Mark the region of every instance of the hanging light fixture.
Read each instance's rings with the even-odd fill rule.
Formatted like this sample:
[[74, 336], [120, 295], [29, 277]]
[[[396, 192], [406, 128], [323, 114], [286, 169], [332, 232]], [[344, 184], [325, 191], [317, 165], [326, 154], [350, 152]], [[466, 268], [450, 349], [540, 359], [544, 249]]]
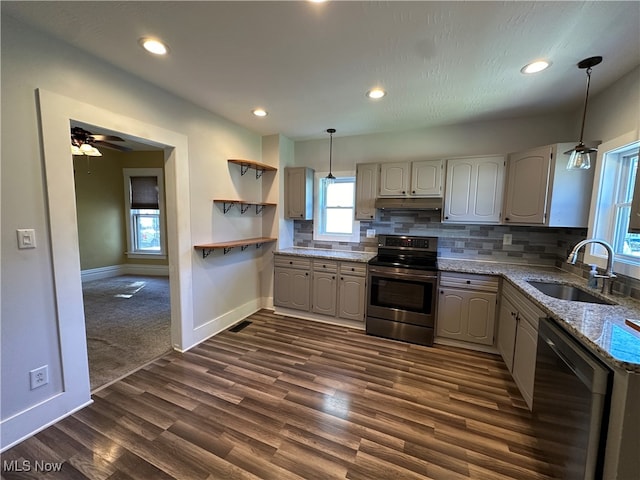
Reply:
[[590, 154], [597, 152], [597, 149], [585, 146], [583, 142], [583, 138], [586, 116], [590, 82], [592, 67], [601, 63], [603, 57], [599, 56], [595, 56], [583, 60], [577, 64], [579, 69], [586, 69], [587, 79], [587, 83], [582, 122], [579, 144], [571, 150], [564, 153], [567, 154], [571, 154], [566, 168], [569, 170], [578, 169], [590, 169], [591, 163]]
[[325, 177], [327, 181], [331, 182], [335, 180], [335, 176], [332, 173], [332, 149], [333, 135], [336, 131], [336, 129], [330, 128], [325, 131], [330, 134], [330, 145], [329, 166], [329, 174]]

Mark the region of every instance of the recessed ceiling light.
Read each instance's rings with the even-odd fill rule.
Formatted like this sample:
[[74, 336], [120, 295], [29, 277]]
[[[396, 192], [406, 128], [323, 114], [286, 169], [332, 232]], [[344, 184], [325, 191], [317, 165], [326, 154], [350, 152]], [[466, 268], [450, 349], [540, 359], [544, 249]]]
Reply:
[[153, 54], [158, 55], [165, 55], [168, 51], [168, 47], [164, 43], [159, 40], [151, 38], [145, 37], [139, 40], [140, 45], [147, 51]]
[[369, 90], [366, 94], [368, 98], [374, 99], [379, 99], [385, 96], [387, 94], [386, 93], [383, 89], [379, 88], [376, 88]]
[[260, 117], [264, 117], [268, 115], [268, 112], [263, 109], [259, 108], [252, 110], [252, 112], [255, 116]]
[[531, 74], [539, 72], [544, 70], [548, 68], [552, 63], [544, 60], [538, 60], [540, 61], [535, 61], [525, 66], [521, 69], [521, 73], [526, 74]]

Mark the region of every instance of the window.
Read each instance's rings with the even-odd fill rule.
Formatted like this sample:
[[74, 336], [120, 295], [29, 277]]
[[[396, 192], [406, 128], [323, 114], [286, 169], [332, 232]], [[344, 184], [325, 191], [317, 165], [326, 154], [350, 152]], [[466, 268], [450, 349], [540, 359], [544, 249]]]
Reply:
[[354, 242], [359, 242], [360, 232], [359, 222], [354, 220], [355, 210], [355, 176], [337, 175], [335, 180], [330, 181], [325, 178], [326, 174], [316, 174], [316, 184], [318, 185], [316, 203], [316, 212], [314, 226], [314, 240]]
[[151, 256], [158, 258], [164, 258], [166, 250], [163, 229], [163, 170], [158, 168], [151, 169], [124, 169], [125, 193], [125, 213], [127, 220], [126, 230], [128, 239], [128, 249], [127, 254], [129, 258], [147, 258]]
[[[612, 245], [615, 255], [614, 271], [640, 279], [640, 234], [628, 232], [630, 215], [635, 183], [638, 167], [638, 152], [640, 142], [636, 141], [628, 144], [628, 135], [601, 145], [596, 170], [592, 219], [589, 230], [588, 237], [603, 239]], [[601, 246], [592, 245], [585, 254], [585, 263], [594, 263], [602, 267], [605, 266], [606, 253]]]

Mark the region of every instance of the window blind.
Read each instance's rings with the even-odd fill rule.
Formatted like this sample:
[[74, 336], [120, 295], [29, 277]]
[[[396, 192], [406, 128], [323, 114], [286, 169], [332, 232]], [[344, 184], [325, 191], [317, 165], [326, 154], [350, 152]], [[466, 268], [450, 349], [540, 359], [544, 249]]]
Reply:
[[159, 208], [158, 181], [156, 176], [130, 176], [131, 188], [131, 209], [153, 209], [158, 210]]

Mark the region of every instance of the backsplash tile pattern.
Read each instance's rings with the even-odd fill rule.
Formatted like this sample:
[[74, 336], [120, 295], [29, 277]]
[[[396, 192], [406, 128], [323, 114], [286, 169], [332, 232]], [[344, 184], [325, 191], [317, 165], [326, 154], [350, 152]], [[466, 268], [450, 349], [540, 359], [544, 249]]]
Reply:
[[[587, 229], [573, 228], [525, 227], [519, 226], [448, 224], [440, 222], [440, 212], [430, 211], [412, 211], [400, 212], [380, 211], [374, 221], [360, 221], [360, 244], [344, 242], [313, 242], [313, 221], [294, 221], [294, 246], [303, 247], [376, 252], [378, 239], [366, 239], [366, 229], [375, 229], [377, 234], [411, 235], [434, 236], [438, 237], [438, 253], [440, 257], [492, 261], [536, 265], [555, 265], [559, 257], [566, 258], [573, 245], [586, 237]], [[512, 245], [503, 245], [503, 234], [512, 234]]]

